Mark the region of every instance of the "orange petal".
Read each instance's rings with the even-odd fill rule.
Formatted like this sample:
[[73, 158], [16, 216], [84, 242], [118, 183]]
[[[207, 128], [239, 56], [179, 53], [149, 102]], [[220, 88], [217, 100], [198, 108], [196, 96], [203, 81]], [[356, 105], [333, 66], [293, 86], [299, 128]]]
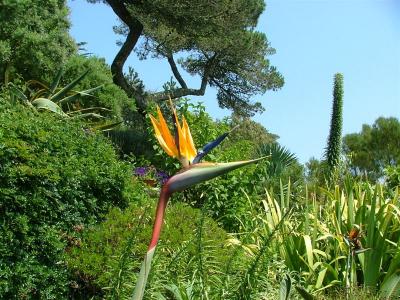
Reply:
[[179, 148], [179, 156], [184, 156], [187, 158], [185, 154], [185, 139], [184, 135], [182, 131], [182, 128], [179, 122], [175, 108], [174, 108], [171, 100], [170, 99], [171, 107], [172, 111], [173, 111], [176, 129], [178, 134]]
[[[175, 157], [177, 156], [177, 152], [174, 152], [174, 149], [171, 149], [167, 143], [165, 141], [161, 133], [160, 128], [161, 127], [158, 121], [151, 115], [150, 114], [150, 118], [155, 131], [155, 135], [159, 143], [164, 150], [167, 154], [173, 157]], [[175, 149], [176, 151], [176, 146]]]
[[190, 130], [186, 120], [184, 116], [182, 117], [183, 121], [183, 131], [185, 138], [186, 144], [185, 142], [187, 156], [186, 156], [190, 162], [191, 161], [196, 157], [197, 153], [197, 151], [194, 144]]
[[160, 106], [157, 106], [157, 110], [159, 119], [160, 130], [165, 142], [171, 150], [175, 153], [176, 153], [175, 156], [178, 156], [178, 152], [177, 148], [175, 144], [175, 141], [169, 129], [167, 124], [159, 107]]

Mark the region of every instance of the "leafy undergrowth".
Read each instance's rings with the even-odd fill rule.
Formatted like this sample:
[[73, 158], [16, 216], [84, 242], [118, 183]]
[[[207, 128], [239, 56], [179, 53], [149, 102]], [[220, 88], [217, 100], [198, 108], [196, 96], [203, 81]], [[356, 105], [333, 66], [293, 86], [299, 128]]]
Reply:
[[119, 161], [112, 146], [100, 135], [85, 131], [82, 123], [69, 121], [46, 112], [41, 113], [16, 103], [11, 103], [6, 94], [1, 94], [0, 99], [0, 299], [59, 299], [64, 297], [68, 289], [69, 280], [64, 258], [64, 249], [80, 242], [75, 233], [83, 225], [97, 222], [112, 207], [126, 207], [132, 200], [134, 194], [131, 183], [131, 172], [128, 165]]
[[[175, 285], [176, 287], [189, 286], [194, 296], [207, 294], [216, 296], [234, 290], [235, 281], [222, 281], [228, 272], [239, 273], [243, 272], [249, 258], [242, 249], [226, 246], [227, 233], [217, 226], [215, 222], [202, 214], [200, 210], [192, 208], [182, 203], [171, 204], [167, 209], [166, 219], [150, 276], [146, 295], [147, 299], [161, 299], [162, 295], [169, 295], [169, 287]], [[94, 296], [99, 299], [103, 297], [125, 299], [132, 295], [133, 288], [143, 255], [146, 251], [153, 225], [154, 199], [150, 199], [145, 205], [132, 205], [127, 210], [114, 209], [110, 211], [105, 222], [97, 226], [89, 228], [82, 233], [82, 243], [70, 250], [68, 264], [75, 275], [75, 296], [82, 298]]]

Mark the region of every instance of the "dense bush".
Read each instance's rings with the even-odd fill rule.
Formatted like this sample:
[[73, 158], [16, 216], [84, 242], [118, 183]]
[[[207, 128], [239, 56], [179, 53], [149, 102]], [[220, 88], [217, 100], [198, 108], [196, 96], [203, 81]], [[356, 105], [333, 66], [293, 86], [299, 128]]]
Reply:
[[[228, 282], [221, 283], [222, 278], [232, 272], [239, 278], [249, 258], [244, 255], [242, 250], [226, 246], [227, 235], [224, 230], [220, 229], [214, 221], [202, 215], [201, 211], [180, 203], [168, 206], [164, 226], [156, 253], [147, 291], [147, 299], [160, 299], [160, 294], [169, 294], [164, 286], [174, 284], [179, 287], [188, 282], [193, 282], [193, 294], [199, 296], [193, 299], [199, 299], [204, 293], [203, 288], [211, 295], [217, 295], [229, 286]], [[86, 299], [91, 297], [125, 299], [132, 295], [134, 283], [151, 236], [154, 211], [154, 199], [147, 199], [147, 204], [133, 205], [124, 211], [113, 209], [109, 214], [106, 221], [99, 225], [86, 230], [82, 234], [82, 243], [78, 246], [73, 248], [69, 254], [68, 263], [76, 275], [75, 296]], [[231, 280], [230, 292], [234, 291], [236, 287]]]
[[39, 80], [49, 80], [56, 75], [58, 67], [65, 62], [69, 56], [76, 52], [76, 46], [68, 31], [70, 26], [68, 18], [69, 11], [65, 5], [67, 1], [63, 0], [26, 0], [22, 1], [6, 0], [1, 2], [0, 18], [1, 22], [0, 31], [0, 85], [9, 79], [13, 81], [20, 76], [26, 80], [34, 79]]
[[40, 113], [15, 103], [11, 104], [4, 94], [0, 99], [0, 298], [5, 299], [43, 298], [48, 299], [59, 299], [67, 289], [67, 275], [63, 258], [64, 246], [78, 242], [73, 237], [74, 230], [82, 224], [92, 223], [108, 211], [111, 206], [125, 207], [129, 201], [130, 177], [131, 172], [128, 166], [119, 162], [110, 144], [100, 135], [85, 131], [81, 123], [68, 121], [46, 112]]
[[399, 187], [400, 189], [400, 164], [396, 166], [388, 166], [385, 170], [386, 180], [385, 180], [387, 184], [390, 188], [394, 188]]

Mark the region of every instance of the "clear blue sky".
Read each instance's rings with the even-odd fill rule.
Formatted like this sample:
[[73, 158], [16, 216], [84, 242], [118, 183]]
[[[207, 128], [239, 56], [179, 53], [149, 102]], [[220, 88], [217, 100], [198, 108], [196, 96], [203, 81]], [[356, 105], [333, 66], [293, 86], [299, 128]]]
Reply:
[[[333, 74], [340, 71], [344, 76], [344, 119], [343, 126], [344, 134], [360, 131], [363, 123], [371, 124], [380, 116], [394, 116], [400, 119], [400, 0], [269, 0], [265, 11], [259, 21], [258, 30], [266, 33], [271, 45], [278, 52], [269, 59], [285, 77], [285, 86], [277, 92], [269, 92], [254, 99], [264, 104], [266, 111], [261, 115], [257, 115], [254, 119], [262, 124], [271, 132], [280, 135], [279, 142], [297, 155], [301, 162], [305, 162], [311, 157], [321, 158], [324, 150], [329, 129], [332, 95]], [[118, 49], [115, 43], [119, 37], [113, 33], [112, 26], [118, 23], [117, 19], [110, 8], [102, 4], [93, 5], [80, 0], [69, 1], [72, 23], [71, 34], [78, 42], [85, 41], [87, 50], [111, 63]], [[153, 60], [139, 61], [133, 53], [126, 64], [134, 67], [149, 90], [160, 90], [164, 82], [170, 80], [171, 74], [168, 64], [161, 60]], [[230, 113], [216, 107], [216, 92], [208, 87], [206, 95], [200, 98], [192, 97], [205, 103], [208, 111], [214, 118], [220, 118]], [[199, 83], [198, 79], [185, 74], [188, 83], [197, 87]]]

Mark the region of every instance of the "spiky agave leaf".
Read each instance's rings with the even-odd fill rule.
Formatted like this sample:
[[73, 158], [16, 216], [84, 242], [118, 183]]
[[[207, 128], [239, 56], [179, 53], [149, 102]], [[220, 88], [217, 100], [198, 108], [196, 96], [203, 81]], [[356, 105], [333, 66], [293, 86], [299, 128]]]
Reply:
[[82, 81], [84, 77], [88, 74], [90, 70], [87, 70], [82, 74], [71, 82], [66, 86], [59, 90], [56, 94], [52, 95], [51, 95], [50, 99], [55, 102], [57, 102], [64, 98], [64, 96], [68, 94], [74, 87]]
[[57, 104], [50, 100], [45, 98], [39, 98], [32, 101], [32, 105], [38, 110], [47, 110], [58, 114], [64, 117], [67, 117], [67, 113], [66, 115], [61, 108]]

